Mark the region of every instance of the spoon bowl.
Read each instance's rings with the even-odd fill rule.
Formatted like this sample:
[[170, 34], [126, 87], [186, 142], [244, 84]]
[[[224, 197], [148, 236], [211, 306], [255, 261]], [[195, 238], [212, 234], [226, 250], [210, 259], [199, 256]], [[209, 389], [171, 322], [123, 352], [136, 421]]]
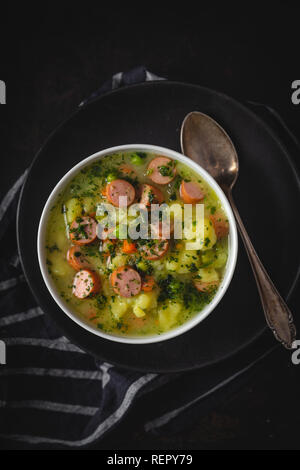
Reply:
[[210, 117], [203, 113], [199, 112], [191, 112], [184, 119], [181, 129], [181, 146], [184, 154], [189, 156], [193, 160], [206, 169], [222, 188], [225, 193], [234, 186], [238, 176], [239, 168], [238, 156], [234, 146], [230, 138], [223, 128], [215, 121]]

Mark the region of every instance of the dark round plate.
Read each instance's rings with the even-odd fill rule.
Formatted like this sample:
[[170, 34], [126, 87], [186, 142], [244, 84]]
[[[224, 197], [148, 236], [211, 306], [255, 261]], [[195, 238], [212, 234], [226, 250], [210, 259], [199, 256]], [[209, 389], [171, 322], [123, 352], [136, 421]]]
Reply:
[[235, 199], [257, 251], [283, 296], [287, 295], [296, 278], [299, 264], [298, 233], [293, 228], [293, 221], [298, 211], [299, 193], [297, 176], [283, 147], [262, 120], [236, 101], [224, 95], [202, 87], [178, 83], [161, 81], [136, 85], [110, 92], [76, 112], [49, 137], [32, 164], [21, 195], [18, 214], [18, 243], [24, 270], [30, 286], [41, 308], [52, 317], [70, 339], [98, 358], [122, 366], [145, 371], [170, 372], [181, 371], [210, 365], [235, 353], [256, 339], [265, 329], [265, 321], [253, 276], [243, 248], [241, 244], [234, 278], [225, 296], [212, 314], [194, 329], [176, 338], [151, 345], [132, 345], [117, 343], [103, 339], [81, 328], [59, 309], [46, 288], [39, 269], [36, 246], [37, 230], [42, 209], [52, 189], [67, 170], [84, 158], [102, 149], [120, 144], [139, 143], [156, 144], [180, 151], [179, 138], [180, 127], [183, 119], [188, 112], [198, 110], [210, 115], [222, 125], [231, 137], [236, 146], [240, 161], [240, 176], [234, 192]]

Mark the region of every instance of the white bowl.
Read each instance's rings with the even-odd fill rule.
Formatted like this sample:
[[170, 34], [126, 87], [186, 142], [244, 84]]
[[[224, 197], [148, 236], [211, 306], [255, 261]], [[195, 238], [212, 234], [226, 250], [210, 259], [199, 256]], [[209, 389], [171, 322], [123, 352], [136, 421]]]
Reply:
[[[201, 322], [213, 311], [220, 301], [225, 293], [231, 281], [236, 264], [238, 245], [237, 233], [235, 219], [228, 201], [225, 195], [220, 187], [212, 177], [201, 167], [196, 163], [187, 157], [172, 150], [158, 146], [142, 144], [132, 144], [113, 147], [100, 151], [86, 158], [75, 166], [60, 180], [51, 193], [44, 207], [39, 224], [37, 246], [39, 263], [43, 278], [50, 293], [58, 305], [72, 320], [85, 329], [94, 334], [103, 338], [118, 342], [136, 344], [144, 344], [157, 342], [167, 340], [175, 337], [189, 330]], [[219, 197], [228, 219], [230, 228], [229, 237], [228, 258], [223, 279], [212, 301], [199, 312], [194, 314], [190, 319], [183, 324], [167, 332], [157, 335], [142, 337], [119, 336], [105, 333], [100, 330], [96, 330], [77, 316], [59, 294], [55, 284], [48, 272], [46, 261], [45, 236], [48, 216], [50, 209], [53, 205], [58, 195], [66, 186], [79, 170], [97, 160], [109, 154], [118, 153], [128, 151], [141, 151], [161, 154], [177, 160], [185, 164], [204, 178]]]

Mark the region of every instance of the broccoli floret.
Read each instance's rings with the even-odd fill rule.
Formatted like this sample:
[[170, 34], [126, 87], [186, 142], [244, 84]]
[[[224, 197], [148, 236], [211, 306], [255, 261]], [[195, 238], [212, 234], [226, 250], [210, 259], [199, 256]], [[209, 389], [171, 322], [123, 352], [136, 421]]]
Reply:
[[181, 298], [181, 294], [184, 287], [184, 282], [180, 281], [171, 275], [168, 275], [167, 278], [163, 279], [159, 282], [160, 292], [159, 298], [158, 299], [159, 301], [163, 301], [167, 299], [179, 299]]
[[185, 308], [191, 312], [199, 311], [203, 309], [203, 307], [211, 301], [216, 291], [214, 290], [207, 292], [199, 292], [194, 286], [193, 281], [188, 281], [184, 282], [179, 280], [171, 275], [166, 276], [168, 277], [159, 281], [160, 293], [158, 299], [159, 302], [163, 302], [168, 299], [182, 302]]

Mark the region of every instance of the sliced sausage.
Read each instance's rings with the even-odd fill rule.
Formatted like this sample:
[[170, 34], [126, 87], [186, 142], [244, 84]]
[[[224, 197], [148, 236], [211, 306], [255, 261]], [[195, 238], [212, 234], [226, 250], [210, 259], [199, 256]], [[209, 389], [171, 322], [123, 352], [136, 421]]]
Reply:
[[208, 282], [204, 282], [200, 280], [196, 279], [194, 281], [194, 285], [196, 289], [200, 292], [208, 292], [218, 287], [218, 282], [214, 281]]
[[76, 246], [71, 246], [68, 251], [66, 256], [67, 260], [71, 267], [78, 271], [84, 268], [85, 268], [89, 267], [89, 263], [84, 256], [79, 246], [74, 245]]
[[97, 235], [97, 222], [93, 218], [88, 216], [82, 217], [77, 217], [72, 223], [69, 230], [70, 236], [71, 241], [76, 245], [85, 245], [91, 243], [96, 239]]
[[194, 204], [200, 201], [204, 198], [204, 194], [201, 189], [199, 185], [195, 182], [188, 182], [182, 181], [182, 182], [180, 186], [180, 196], [186, 204]]
[[159, 204], [163, 203], [164, 199], [163, 193], [157, 188], [151, 185], [147, 184], [142, 184], [141, 187], [140, 191], [141, 191], [140, 203], [149, 206], [152, 204]]
[[163, 257], [167, 252], [169, 247], [169, 242], [165, 239], [152, 240], [154, 239], [150, 240], [145, 244], [141, 246], [141, 252], [143, 257], [148, 260], [157, 260]]
[[123, 297], [129, 298], [134, 296], [138, 294], [141, 290], [141, 278], [139, 273], [134, 269], [128, 266], [121, 266], [112, 272], [110, 279], [110, 281], [114, 291], [118, 294]]
[[210, 216], [210, 219], [213, 225], [217, 238], [219, 239], [228, 235], [229, 231], [229, 224], [227, 220], [224, 215], [219, 213], [220, 214], [215, 214]]
[[174, 178], [176, 174], [176, 169], [174, 164], [174, 160], [166, 157], [160, 156], [162, 157], [157, 157], [152, 160], [149, 164], [147, 169], [147, 173], [149, 177], [154, 183], [164, 185], [170, 183]]
[[88, 269], [82, 269], [76, 273], [75, 278], [74, 276], [72, 291], [74, 296], [75, 296], [79, 299], [84, 299], [93, 294], [99, 292], [101, 286], [100, 279], [98, 275], [92, 271]]
[[[130, 183], [125, 180], [120, 179], [116, 179], [108, 184], [106, 187], [106, 194], [108, 201], [112, 204], [117, 207], [126, 207], [130, 205], [134, 202], [135, 196], [135, 190], [131, 183]], [[127, 201], [123, 201], [119, 199], [121, 197], [127, 197]]]

